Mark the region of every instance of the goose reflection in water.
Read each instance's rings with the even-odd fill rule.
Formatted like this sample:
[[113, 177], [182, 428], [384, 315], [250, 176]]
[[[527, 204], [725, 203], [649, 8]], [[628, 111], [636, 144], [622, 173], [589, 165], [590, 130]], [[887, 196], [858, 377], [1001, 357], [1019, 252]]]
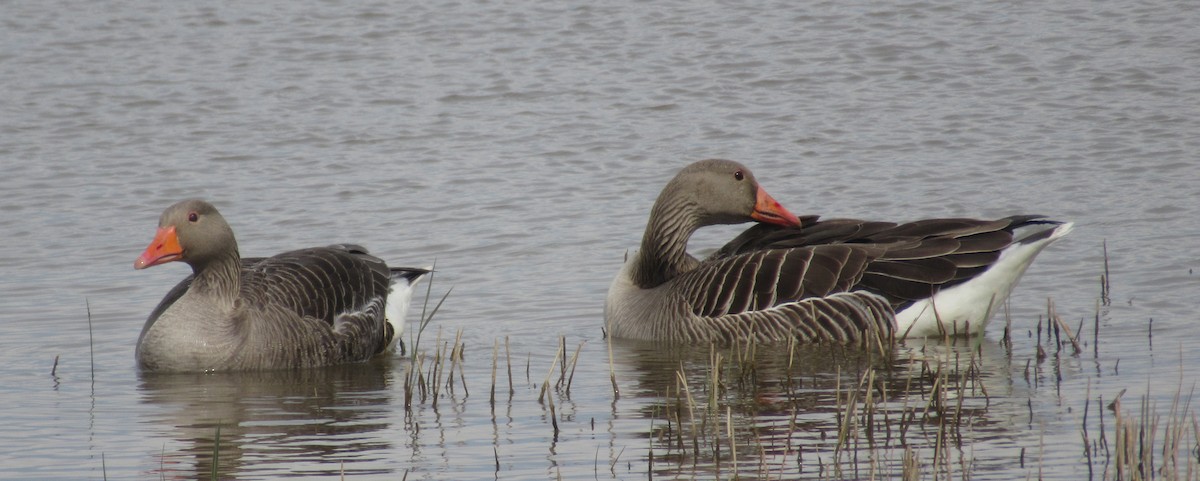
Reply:
[[[219, 443], [218, 476], [224, 480], [248, 475], [267, 476], [286, 474], [301, 469], [312, 475], [380, 474], [378, 461], [393, 450], [387, 434], [394, 423], [398, 401], [389, 386], [403, 382], [404, 371], [397, 360], [379, 359], [365, 363], [300, 370], [212, 373], [141, 373], [140, 382], [141, 403], [154, 409], [144, 409], [144, 423], [160, 424], [160, 432], [172, 433], [173, 441], [164, 444], [160, 474], [167, 479], [208, 479], [212, 472], [214, 447]], [[371, 461], [372, 470], [358, 470], [354, 465]]]

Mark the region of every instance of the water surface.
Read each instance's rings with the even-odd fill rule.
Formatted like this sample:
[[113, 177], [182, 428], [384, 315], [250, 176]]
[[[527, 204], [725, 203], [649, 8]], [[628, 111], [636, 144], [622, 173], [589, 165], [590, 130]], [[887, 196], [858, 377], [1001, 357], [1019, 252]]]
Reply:
[[[749, 7], [691, 2], [588, 4], [440, 2], [400, 5], [302, 1], [283, 4], [23, 3], [8, 5], [0, 31], [0, 233], [0, 379], [1, 463], [5, 477], [51, 479], [208, 478], [217, 426], [222, 479], [324, 478], [507, 479], [644, 478], [650, 469], [665, 477], [729, 478], [733, 453], [727, 441], [708, 455], [685, 454], [670, 438], [681, 370], [698, 397], [711, 363], [708, 348], [672, 352], [616, 342], [612, 366], [621, 394], [612, 393], [608, 350], [601, 332], [603, 297], [626, 251], [637, 244], [651, 203], [669, 176], [692, 160], [719, 156], [747, 162], [772, 194], [796, 213], [886, 219], [1038, 213], [1076, 222], [1076, 232], [1041, 256], [1011, 298], [1012, 354], [1002, 348], [1003, 317], [977, 345], [908, 344], [885, 358], [840, 350], [793, 354], [780, 345], [755, 352], [756, 363], [726, 361], [733, 381], [741, 366], [757, 366], [756, 382], [730, 382], [711, 408], [729, 414], [741, 472], [779, 477], [834, 477], [840, 465], [896, 469], [905, 449], [895, 432], [880, 449], [835, 449], [842, 389], [871, 371], [901, 379], [924, 358], [971, 366], [987, 392], [964, 390], [968, 415], [952, 452], [955, 466], [969, 466], [972, 479], [1079, 478], [1089, 473], [1080, 434], [1085, 407], [1096, 438], [1100, 404], [1124, 389], [1127, 406], [1147, 393], [1165, 407], [1179, 385], [1190, 390], [1200, 356], [1195, 332], [1200, 192], [1200, 9], [1188, 2], [777, 3]], [[210, 198], [230, 221], [246, 256], [338, 242], [359, 242], [396, 265], [438, 265], [433, 296], [455, 288], [422, 343], [429, 354], [447, 345], [461, 329], [465, 356], [455, 390], [405, 405], [406, 358], [300, 373], [152, 377], [136, 372], [132, 351], [146, 314], [187, 269], [176, 264], [135, 272], [130, 264], [150, 239], [160, 210], [185, 196]], [[1049, 300], [1071, 328], [1084, 327], [1084, 353], [1037, 360], [1038, 326]], [[557, 436], [538, 394], [563, 338], [571, 355], [582, 344], [571, 387], [554, 393]], [[515, 388], [489, 403], [493, 346], [508, 340]], [[909, 431], [904, 441], [928, 464], [936, 431]], [[931, 386], [918, 386], [890, 398], [892, 414], [920, 402]], [[715, 247], [738, 230], [718, 227], [695, 236], [695, 251]], [[1099, 305], [1106, 247], [1112, 305]], [[1093, 478], [1103, 476], [1103, 460], [1091, 463]], [[877, 426], [900, 428], [894, 417]]]

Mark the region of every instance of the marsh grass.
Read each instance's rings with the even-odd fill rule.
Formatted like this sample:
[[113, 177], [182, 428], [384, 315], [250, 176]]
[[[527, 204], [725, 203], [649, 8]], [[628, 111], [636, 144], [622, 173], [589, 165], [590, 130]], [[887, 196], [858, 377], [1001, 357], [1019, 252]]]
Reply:
[[1157, 403], [1151, 396], [1149, 390], [1141, 398], [1137, 411], [1126, 411], [1122, 404], [1120, 393], [1107, 407], [1113, 416], [1111, 440], [1106, 435], [1094, 441], [1089, 439], [1085, 427], [1083, 435], [1090, 470], [1093, 462], [1103, 458], [1103, 479], [1138, 481], [1158, 479], [1167, 480], [1192, 480], [1200, 476], [1200, 424], [1191, 408], [1191, 401], [1195, 388], [1194, 383], [1185, 394], [1180, 383], [1165, 413], [1161, 412]]
[[[428, 354], [420, 349], [422, 336], [454, 288], [447, 289], [432, 309], [428, 309], [435, 278], [436, 262], [430, 272], [425, 298], [412, 345], [408, 370], [403, 383], [404, 412], [411, 414], [415, 397], [421, 404], [432, 398], [432, 404], [436, 407], [439, 393], [441, 388], [440, 377], [444, 369], [444, 363], [447, 358], [451, 360], [450, 374], [447, 385], [447, 389], [453, 389], [453, 366], [458, 365], [461, 373], [462, 350], [461, 341], [462, 329], [458, 331], [454, 345], [449, 354], [445, 353], [445, 347], [441, 341], [442, 331], [439, 327], [435, 347], [434, 359], [425, 371], [426, 361]], [[466, 392], [465, 375], [460, 377], [465, 394]]]
[[[1195, 388], [1179, 389], [1165, 405], [1146, 393], [1137, 410], [1093, 394], [1090, 382], [1081, 404], [1078, 442], [1070, 444], [1040, 442], [1032, 401], [993, 393], [997, 370], [1019, 374], [1020, 359], [981, 355], [981, 343], [948, 337], [887, 354], [853, 347], [744, 343], [711, 347], [704, 353], [693, 352], [674, 360], [660, 394], [650, 397], [646, 413], [646, 439], [621, 437], [605, 458], [597, 451], [593, 472], [599, 478], [643, 477], [649, 479], [839, 479], [969, 480], [984, 472], [994, 478], [997, 451], [975, 452], [976, 431], [1012, 413], [1012, 405], [1029, 403], [1029, 419], [1019, 418], [1004, 433], [1034, 440], [1005, 461], [1004, 472], [1031, 479], [1062, 475], [1064, 451], [1078, 456], [1082, 480], [1192, 480], [1200, 476], [1198, 423], [1190, 400]], [[406, 407], [425, 405], [436, 415], [439, 401], [461, 401], [454, 409], [469, 408], [468, 374], [491, 375], [488, 403], [495, 424], [497, 402], [504, 405], [500, 339], [493, 340], [489, 369], [462, 370], [468, 358], [462, 328], [450, 335], [441, 328], [414, 347], [406, 383]], [[552, 453], [558, 443], [595, 436], [595, 418], [590, 432], [578, 420], [564, 419], [562, 405], [570, 399], [571, 379], [586, 344], [560, 337], [553, 342], [553, 355], [528, 363], [542, 376], [514, 397], [510, 378], [509, 406], [535, 402], [544, 412], [545, 438]], [[1070, 339], [1080, 337], [1063, 329], [1050, 304], [1040, 338], [1046, 358], [1029, 367], [1030, 398], [1051, 387], [1043, 378], [1058, 363], [1080, 356]], [[491, 447], [494, 475], [503, 479], [513, 449], [499, 436]], [[212, 448], [212, 472], [220, 474], [221, 429], [218, 425]], [[404, 427], [418, 437], [420, 409]], [[511, 374], [511, 351], [506, 337], [503, 357]], [[992, 413], [995, 404], [1007, 406], [1008, 411]], [[614, 411], [620, 396], [612, 392]], [[1032, 356], [1029, 345], [1019, 350]]]
[[[767, 344], [749, 341], [656, 355], [670, 358], [660, 382], [648, 382], [654, 391], [636, 390], [632, 403], [645, 418], [644, 436], [611, 438], [607, 460], [596, 447], [594, 478], [643, 477], [650, 479], [835, 479], [970, 480], [982, 473], [1034, 479], [1063, 476], [1063, 459], [1076, 459], [1083, 480], [1200, 480], [1200, 425], [1191, 402], [1195, 386], [1185, 388], [1182, 376], [1169, 403], [1153, 396], [1148, 383], [1137, 407], [1126, 407], [1120, 394], [1108, 401], [1094, 391], [1089, 377], [1083, 399], [1065, 399], [1060, 386], [1090, 342], [1097, 365], [1101, 315], [1109, 294], [1105, 272], [1090, 340], [1085, 333], [1085, 317], [1068, 323], [1050, 299], [1027, 336], [1013, 334], [1010, 306], [1004, 304], [1004, 333], [997, 353], [983, 354], [985, 340], [957, 338], [949, 333], [935, 340], [870, 339], [857, 346], [803, 346], [794, 341]], [[548, 358], [526, 354], [526, 384], [520, 392], [514, 388], [511, 339], [493, 339], [490, 369], [465, 369], [468, 359], [464, 330], [425, 332], [450, 291], [429, 310], [422, 309], [403, 376], [405, 426], [417, 444], [422, 405], [438, 416], [439, 402], [455, 402], [455, 410], [469, 408], [469, 374], [491, 375], [487, 402], [496, 426], [497, 406], [526, 404], [543, 412], [544, 424], [534, 425], [553, 453], [560, 442], [597, 436], [595, 417], [590, 430], [562, 413], [573, 409], [572, 386], [580, 358], [591, 352], [600, 363], [607, 353], [613, 417], [625, 414], [618, 406], [622, 396], [611, 338], [594, 350], [561, 336], [538, 349], [554, 354]], [[1034, 400], [1050, 398], [1081, 418], [1077, 443], [1047, 442], [1038, 431], [1042, 410], [1035, 410]], [[976, 452], [973, 443], [996, 435], [1023, 439], [1024, 443], [1005, 450]], [[496, 479], [504, 477], [506, 445], [498, 435], [491, 448]], [[211, 478], [218, 479], [222, 439], [219, 424], [212, 443]], [[620, 370], [627, 387], [632, 378], [663, 366]], [[1014, 395], [1007, 384], [1020, 384], [1022, 377], [1029, 394]], [[504, 400], [502, 375], [507, 375], [508, 395]], [[539, 374], [545, 369], [545, 376], [531, 380], [531, 370]], [[1114, 378], [1107, 378], [1105, 388], [1111, 390]]]
[[[89, 348], [90, 376], [93, 394], [94, 396], [95, 378], [94, 343], [92, 318], [89, 300], [85, 299], [85, 304], [87, 316], [89, 340]], [[57, 357], [55, 364], [57, 367]]]
[[[703, 365], [680, 362], [655, 414], [647, 453], [654, 475], [673, 478], [838, 479], [971, 480], [979, 462], [970, 441], [977, 426], [988, 424], [993, 401], [984, 373], [995, 370], [984, 365], [980, 344], [949, 337], [913, 350], [905, 360], [870, 354], [850, 355], [832, 373], [806, 372], [798, 353], [806, 349], [787, 342], [783, 350], [745, 343], [711, 348]], [[1165, 411], [1147, 394], [1137, 412], [1124, 412], [1119, 398], [1110, 405], [1110, 420], [1094, 414], [1092, 398], [1090, 380], [1082, 407], [1081, 446], [1045, 445], [1020, 447], [1020, 456], [1011, 463], [1033, 479], [1043, 478], [1051, 466], [1061, 476], [1061, 468], [1043, 464], [1047, 456], [1062, 460], [1064, 450], [1079, 449], [1090, 480], [1192, 480], [1200, 478], [1200, 424], [1190, 403], [1194, 388], [1182, 389], [1182, 379], [1173, 399]], [[1083, 329], [1069, 327], [1048, 301], [1045, 322], [1038, 327], [1036, 358], [1025, 361], [1026, 379], [1034, 391], [1024, 403], [1029, 409], [1028, 436], [1038, 439], [1033, 400], [1047, 371], [1053, 373], [1053, 395], [1059, 397], [1065, 362], [1084, 353]], [[1012, 335], [1001, 343], [1010, 364]], [[816, 357], [827, 357], [828, 350], [818, 349]]]
[[214, 435], [211, 459], [211, 468], [210, 479], [216, 481], [220, 479], [219, 472], [220, 474], [220, 452], [221, 430], [220, 424], [217, 424]]

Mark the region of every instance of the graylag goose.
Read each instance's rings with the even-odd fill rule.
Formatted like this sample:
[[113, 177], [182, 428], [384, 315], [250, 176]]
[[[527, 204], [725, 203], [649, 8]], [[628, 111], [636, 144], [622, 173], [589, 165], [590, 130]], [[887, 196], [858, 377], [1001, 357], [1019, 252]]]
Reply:
[[241, 258], [231, 227], [213, 205], [201, 200], [186, 200], [170, 206], [162, 213], [154, 240], [133, 264], [137, 270], [178, 260], [191, 266], [193, 274], [176, 285], [150, 314], [137, 343], [136, 358], [141, 369], [157, 371], [215, 371], [296, 368], [364, 361], [375, 355], [392, 351], [401, 335], [414, 284], [429, 271], [421, 268], [391, 268], [358, 245], [336, 245], [290, 251], [267, 258]]
[[[803, 342], [853, 343], [896, 338], [979, 334], [1039, 252], [1068, 233], [1073, 225], [1027, 215], [988, 220], [950, 218], [921, 220], [904, 224], [843, 219], [819, 220], [817, 216], [796, 217], [766, 193], [746, 166], [727, 160], [703, 160], [687, 166], [666, 185], [653, 206], [639, 250], [630, 255], [609, 288], [605, 309], [607, 333], [616, 338], [683, 342], [796, 339]], [[688, 240], [697, 229], [708, 225], [759, 222], [702, 261], [688, 254]]]

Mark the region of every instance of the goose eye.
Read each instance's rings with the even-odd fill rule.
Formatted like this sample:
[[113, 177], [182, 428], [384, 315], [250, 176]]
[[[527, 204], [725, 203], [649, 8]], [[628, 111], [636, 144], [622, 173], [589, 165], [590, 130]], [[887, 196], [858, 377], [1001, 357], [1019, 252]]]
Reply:
[[735, 171], [734, 176], [736, 180], [740, 181], [744, 179], [744, 175], [742, 171], [738, 170], [739, 171]]
[[197, 222], [198, 220], [198, 214], [195, 212], [190, 212], [188, 216], [188, 221], [191, 222]]

